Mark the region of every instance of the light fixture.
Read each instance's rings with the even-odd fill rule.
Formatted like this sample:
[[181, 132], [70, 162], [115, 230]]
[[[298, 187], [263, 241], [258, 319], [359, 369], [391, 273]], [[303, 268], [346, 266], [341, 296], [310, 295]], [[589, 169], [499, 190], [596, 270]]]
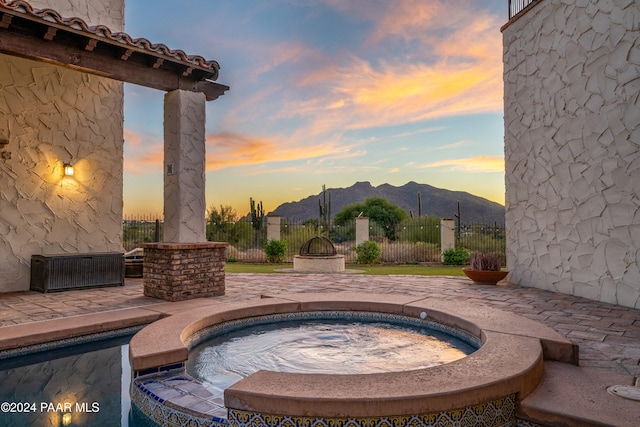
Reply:
[[62, 425], [64, 426], [68, 426], [70, 425], [72, 420], [72, 416], [71, 413], [64, 413], [62, 417]]
[[9, 141], [5, 139], [1, 139], [0, 137], [0, 148], [2, 148], [2, 150], [0, 150], [0, 158], [4, 159], [2, 160], [7, 160], [11, 159], [11, 152], [3, 150], [6, 145], [8, 145]]
[[74, 174], [74, 168], [71, 164], [65, 163], [63, 166], [63, 170], [64, 176], [73, 176]]

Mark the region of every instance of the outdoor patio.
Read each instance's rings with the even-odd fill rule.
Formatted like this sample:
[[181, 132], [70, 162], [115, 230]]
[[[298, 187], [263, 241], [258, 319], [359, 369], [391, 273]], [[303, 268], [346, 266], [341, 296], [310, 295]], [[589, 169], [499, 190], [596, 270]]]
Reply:
[[[603, 303], [582, 298], [512, 285], [486, 286], [471, 285], [467, 278], [459, 277], [397, 276], [297, 274], [226, 274], [226, 296], [168, 304], [176, 310], [185, 309], [194, 305], [254, 299], [265, 293], [316, 292], [338, 292], [342, 291], [386, 293], [413, 295], [428, 295], [435, 298], [458, 299], [497, 308], [537, 320], [551, 327], [580, 347], [580, 365], [640, 377], [640, 310]], [[166, 301], [143, 296], [142, 279], [127, 279], [125, 287], [112, 287], [52, 293], [19, 292], [0, 295], [0, 339], [8, 327], [35, 322], [162, 304], [167, 305]]]
[[[506, 284], [495, 286], [472, 285], [468, 279], [460, 277], [348, 275], [338, 274], [226, 274], [226, 295], [171, 303], [143, 296], [142, 279], [127, 279], [125, 286], [51, 293], [21, 292], [0, 295], [0, 349], [35, 343], [43, 337], [92, 332], [150, 322], [160, 317], [186, 310], [220, 303], [260, 298], [262, 294], [301, 292], [369, 292], [423, 296], [472, 303], [496, 308], [531, 318], [551, 327], [580, 347], [580, 368], [556, 362], [545, 362], [545, 377], [535, 393], [527, 398], [521, 405], [526, 411], [547, 417], [555, 415], [577, 417], [610, 425], [632, 425], [640, 416], [640, 402], [609, 395], [605, 390], [610, 385], [633, 385], [640, 373], [640, 310], [623, 307], [552, 292]], [[589, 425], [581, 422], [572, 425]]]

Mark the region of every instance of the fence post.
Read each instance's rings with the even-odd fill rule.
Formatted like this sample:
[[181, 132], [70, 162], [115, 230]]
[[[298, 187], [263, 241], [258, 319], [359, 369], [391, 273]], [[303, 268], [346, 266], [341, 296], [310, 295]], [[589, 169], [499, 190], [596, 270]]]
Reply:
[[280, 234], [281, 230], [280, 229], [281, 223], [280, 219], [281, 217], [277, 215], [267, 216], [267, 241], [272, 240], [280, 240]]
[[355, 243], [358, 245], [365, 241], [369, 240], [369, 218], [365, 217], [356, 217], [356, 239]]
[[154, 238], [154, 242], [160, 242], [160, 220], [158, 219], [155, 220]]
[[[440, 223], [441, 241], [441, 252], [444, 252], [446, 250], [455, 248], [455, 220], [447, 218], [443, 218]], [[442, 254], [442, 261], [444, 261], [444, 257]]]

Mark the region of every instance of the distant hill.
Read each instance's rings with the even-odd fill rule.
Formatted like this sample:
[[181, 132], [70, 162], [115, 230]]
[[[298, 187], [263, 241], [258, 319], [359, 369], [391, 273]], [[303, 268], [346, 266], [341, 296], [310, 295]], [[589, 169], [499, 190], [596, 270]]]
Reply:
[[[330, 188], [326, 190], [331, 196], [331, 215], [334, 216], [346, 205], [362, 202], [367, 198], [373, 196], [383, 197], [392, 203], [397, 205], [408, 213], [413, 212], [414, 217], [418, 215], [418, 208], [417, 193], [421, 193], [422, 211], [422, 216], [431, 215], [443, 218], [453, 218], [457, 211], [457, 203], [460, 202], [462, 223], [504, 223], [505, 213], [505, 207], [499, 204], [466, 192], [441, 189], [425, 184], [411, 182], [399, 187], [385, 184], [375, 187], [368, 182], [358, 182], [347, 188]], [[323, 195], [319, 193], [296, 202], [283, 203], [269, 214], [293, 220], [302, 220], [319, 217], [318, 201]]]

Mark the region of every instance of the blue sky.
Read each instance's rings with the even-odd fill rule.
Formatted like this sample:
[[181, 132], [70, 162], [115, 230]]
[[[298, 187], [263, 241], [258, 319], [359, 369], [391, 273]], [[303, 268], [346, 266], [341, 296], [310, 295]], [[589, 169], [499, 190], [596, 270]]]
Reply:
[[[401, 186], [410, 181], [471, 193], [504, 204], [504, 176], [502, 56], [501, 26], [508, 20], [506, 0], [192, 0], [188, 2], [156, 0], [151, 8], [146, 0], [126, 0], [125, 32], [220, 62], [219, 82], [232, 87], [221, 99], [207, 103], [207, 206], [230, 205], [242, 216], [249, 211], [249, 197], [262, 201], [267, 212], [284, 202], [295, 201], [320, 192], [322, 188], [347, 187], [358, 181]], [[124, 214], [154, 214], [162, 212], [163, 92], [126, 84], [125, 89], [125, 153]]]

